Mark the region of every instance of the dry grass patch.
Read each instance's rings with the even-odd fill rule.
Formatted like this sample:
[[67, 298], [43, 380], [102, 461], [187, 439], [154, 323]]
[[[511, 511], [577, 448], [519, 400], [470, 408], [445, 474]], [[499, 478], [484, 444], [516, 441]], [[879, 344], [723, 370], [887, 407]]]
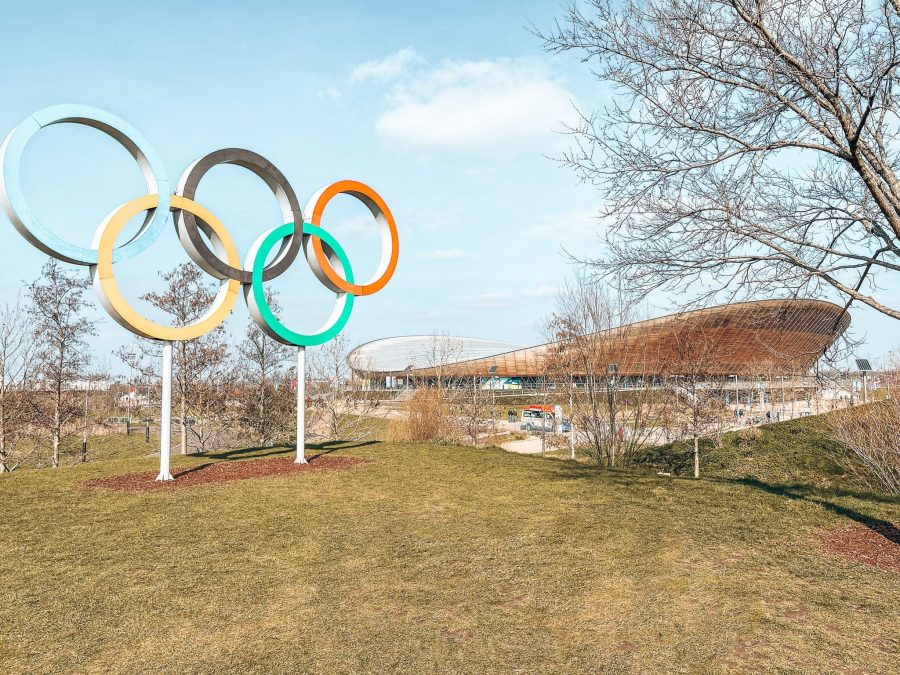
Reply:
[[[722, 480], [665, 479], [489, 450], [413, 443], [383, 443], [337, 448], [328, 456], [367, 460], [352, 469], [211, 484], [195, 490], [160, 490], [135, 493], [82, 489], [81, 482], [151, 469], [154, 458], [133, 456], [58, 470], [27, 471], [0, 478], [5, 517], [0, 522], [0, 567], [8, 572], [0, 612], [0, 671], [339, 672], [631, 672], [749, 670], [837, 671], [851, 663], [868, 672], [890, 672], [897, 664], [897, 574], [823, 553], [820, 534], [870, 520], [900, 522], [899, 502], [852, 493]], [[175, 459], [175, 470], [241, 458], [290, 456], [288, 448]]]

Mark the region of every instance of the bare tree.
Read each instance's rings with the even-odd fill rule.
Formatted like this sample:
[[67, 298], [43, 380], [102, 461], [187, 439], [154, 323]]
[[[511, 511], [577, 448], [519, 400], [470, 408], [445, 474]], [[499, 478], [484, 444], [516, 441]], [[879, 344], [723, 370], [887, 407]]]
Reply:
[[90, 285], [88, 280], [64, 270], [57, 261], [50, 259], [42, 268], [40, 277], [28, 286], [29, 307], [28, 314], [32, 324], [32, 336], [36, 343], [40, 375], [50, 394], [50, 409], [47, 415], [52, 447], [51, 464], [57, 468], [60, 463], [60, 440], [66, 425], [81, 413], [81, 407], [66, 389], [90, 361], [86, 337], [95, 334], [94, 323], [85, 317], [83, 313], [88, 304], [83, 295]]
[[0, 306], [0, 474], [14, 470], [14, 451], [20, 442], [27, 437], [35, 417], [34, 394], [28, 389], [29, 378], [34, 374], [36, 343], [32, 338], [32, 331], [18, 297], [14, 304], [4, 303]]
[[693, 474], [695, 479], [700, 477], [700, 439], [708, 435], [721, 433], [729, 416], [724, 405], [724, 382], [721, 378], [709, 376], [722, 360], [722, 344], [704, 333], [702, 327], [689, 326], [675, 335], [674, 360], [668, 365], [677, 375], [669, 380], [673, 387], [676, 416], [684, 423], [685, 435], [693, 441]]
[[[204, 450], [208, 439], [209, 425], [213, 422], [223, 422], [225, 384], [232, 369], [229, 363], [228, 345], [224, 326], [220, 325], [197, 339], [175, 342], [174, 347], [173, 379], [179, 408], [180, 454], [188, 454], [188, 434]], [[176, 326], [183, 326], [200, 319], [214, 302], [216, 293], [215, 285], [206, 282], [204, 275], [196, 266], [186, 263], [163, 275], [166, 286], [165, 292], [144, 294], [141, 298], [171, 316]], [[155, 356], [157, 345], [142, 344], [143, 354]], [[195, 419], [189, 422], [191, 415]]]
[[[241, 374], [243, 381], [239, 389], [238, 402], [242, 424], [253, 434], [256, 442], [263, 446], [268, 446], [275, 442], [293, 427], [295, 413], [294, 394], [284, 377], [284, 368], [294, 352], [291, 347], [268, 337], [252, 319], [248, 324], [243, 341], [238, 346], [238, 352], [241, 357]], [[278, 312], [280, 307], [275, 294], [267, 293], [267, 300], [273, 311]]]
[[[580, 274], [558, 296], [556, 309], [547, 321], [546, 332], [556, 345], [556, 351], [550, 353], [548, 368], [557, 374], [566, 373], [581, 385], [579, 394], [573, 397], [572, 419], [578, 434], [585, 439], [590, 454], [598, 462], [613, 466], [622, 466], [628, 463], [636, 451], [648, 440], [650, 433], [646, 418], [650, 408], [650, 396], [646, 391], [633, 395], [633, 405], [623, 409], [617, 405], [619, 390], [623, 383], [619, 369], [623, 355], [631, 351], [624, 349], [629, 342], [629, 325], [633, 318], [632, 306], [620, 297], [616, 298], [604, 287]], [[638, 355], [628, 367], [638, 371], [637, 380], [642, 381], [655, 373], [653, 353]]]
[[312, 351], [308, 363], [310, 376], [307, 390], [315, 413], [310, 417], [318, 422], [311, 427], [311, 434], [334, 440], [361, 440], [369, 434], [372, 417], [383, 417], [383, 410], [369, 390], [353, 377], [348, 359], [351, 350], [349, 338], [342, 333], [335, 338]]
[[473, 374], [470, 383], [466, 381], [465, 385], [452, 391], [451, 396], [452, 403], [451, 412], [457, 423], [463, 435], [471, 445], [477, 445], [481, 432], [485, 426], [485, 419], [492, 414], [489, 403], [489, 392], [482, 388], [483, 377]]
[[424, 357], [425, 363], [431, 382], [440, 392], [445, 393], [454, 388], [459, 382], [452, 366], [461, 360], [464, 346], [460, 339], [451, 336], [445, 332], [435, 332], [428, 343]]
[[462, 371], [454, 365], [463, 360], [464, 346], [462, 340], [444, 333], [435, 333], [426, 348], [425, 363], [427, 368], [429, 384], [437, 388], [446, 402], [445, 409], [450, 418], [450, 427], [455, 427], [455, 432], [449, 435], [457, 438], [462, 437], [473, 445], [477, 445], [482, 432], [490, 422], [485, 421], [494, 415], [493, 408], [490, 403], [493, 394], [483, 387], [487, 373], [470, 373]]
[[186, 440], [189, 452], [205, 452], [235, 445], [237, 439], [231, 432], [233, 417], [230, 410], [230, 404], [234, 399], [234, 393], [236, 382], [233, 365], [227, 357], [218, 364], [208, 367], [202, 375], [190, 386], [187, 410], [190, 422], [186, 425]]
[[599, 188], [606, 198], [608, 256], [590, 261], [599, 273], [621, 278], [640, 296], [659, 288], [689, 290], [696, 301], [724, 292], [733, 297], [777, 294], [832, 295], [863, 303], [893, 318], [900, 318], [900, 306], [878, 288], [897, 284], [900, 270], [900, 181], [898, 177], [898, 69], [900, 65], [900, 0], [627, 0], [623, 3], [593, 0], [572, 4], [554, 30], [540, 35], [551, 52], [574, 51], [591, 63], [596, 79], [611, 86], [610, 105], [601, 112], [583, 112], [581, 122], [571, 128], [576, 143], [561, 160]]

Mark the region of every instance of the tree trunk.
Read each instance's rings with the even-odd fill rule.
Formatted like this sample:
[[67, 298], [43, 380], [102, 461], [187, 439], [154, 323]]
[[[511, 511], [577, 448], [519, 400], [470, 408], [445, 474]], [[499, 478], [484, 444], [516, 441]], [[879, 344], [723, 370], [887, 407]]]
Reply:
[[611, 382], [607, 382], [607, 400], [609, 417], [610, 445], [612, 449], [611, 462], [611, 466], [617, 466], [619, 462], [618, 441], [618, 437], [616, 423], [615, 398], [615, 390]]
[[6, 443], [6, 429], [5, 398], [6, 394], [4, 391], [3, 396], [4, 403], [0, 404], [0, 474], [9, 472], [8, 463], [8, 457]]
[[59, 352], [57, 361], [55, 365], [56, 369], [55, 385], [54, 416], [52, 431], [52, 466], [58, 469], [60, 462], [59, 448], [61, 429], [61, 407], [62, 391], [65, 362], [64, 346]]
[[694, 438], [694, 478], [699, 478], [700, 474], [700, 468], [699, 445], [699, 438], [695, 433]]
[[57, 404], [54, 416], [54, 423], [52, 433], [52, 466], [55, 468], [59, 467], [60, 463], [60, 453], [59, 449], [60, 441], [60, 428], [59, 415], [59, 404]]
[[187, 455], [187, 436], [186, 413], [186, 398], [182, 395], [180, 403], [180, 435], [181, 439], [180, 448], [180, 455]]
[[[586, 378], [587, 390], [591, 412], [591, 418], [590, 422], [593, 439], [594, 449], [598, 464], [601, 463], [604, 453], [604, 449], [602, 445], [601, 436], [602, 423], [599, 418], [599, 408], [597, 400], [596, 385], [592, 370], [589, 370], [589, 363], [585, 360], [585, 369], [586, 373], [590, 373]], [[609, 456], [607, 451], [607, 460], [609, 461]]]
[[[266, 390], [265, 365], [263, 364], [262, 369], [262, 373], [258, 394], [258, 413], [257, 420], [266, 420], [266, 400], [265, 402]], [[263, 424], [259, 432], [259, 436], [260, 446], [268, 446], [270, 438], [267, 429], [267, 425]]]
[[569, 440], [570, 448], [570, 460], [576, 460], [576, 450], [575, 425], [574, 398], [573, 394], [574, 384], [572, 379], [570, 377], [569, 406], [570, 428], [570, 436]]

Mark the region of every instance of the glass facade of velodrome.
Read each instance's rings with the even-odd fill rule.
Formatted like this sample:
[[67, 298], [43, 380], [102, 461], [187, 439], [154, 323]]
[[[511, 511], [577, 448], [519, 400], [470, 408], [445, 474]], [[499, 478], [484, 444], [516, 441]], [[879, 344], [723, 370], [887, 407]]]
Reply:
[[[603, 336], [604, 360], [617, 364], [621, 376], [643, 376], [659, 372], [676, 375], [683, 344], [699, 335], [709, 346], [710, 357], [704, 367], [706, 375], [726, 377], [733, 374], [772, 371], [798, 374], [808, 371], [850, 324], [850, 315], [840, 306], [820, 300], [765, 300], [712, 307], [634, 323], [607, 331]], [[549, 343], [525, 348], [505, 343], [479, 339], [436, 336], [406, 336], [381, 339], [361, 345], [349, 354], [348, 361], [356, 376], [368, 379], [409, 376], [418, 378], [465, 377], [535, 378], [543, 375], [548, 356], [566, 348], [564, 343]]]

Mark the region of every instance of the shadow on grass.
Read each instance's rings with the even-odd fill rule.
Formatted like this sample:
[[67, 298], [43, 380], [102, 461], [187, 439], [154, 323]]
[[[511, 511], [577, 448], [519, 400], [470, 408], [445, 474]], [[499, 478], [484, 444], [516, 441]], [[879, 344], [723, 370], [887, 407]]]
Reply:
[[[555, 463], [552, 473], [555, 478], [566, 480], [578, 480], [601, 477], [618, 482], [628, 482], [665, 479], [670, 480], [677, 477], [662, 477], [655, 474], [630, 468], [617, 468], [579, 462], [568, 459], [562, 459]], [[540, 455], [526, 455], [538, 459], [542, 459]]]
[[381, 441], [369, 439], [371, 440], [357, 441], [351, 441], [331, 440], [316, 444], [310, 444], [308, 447], [332, 452], [336, 450], [350, 449], [364, 447], [379, 444]]
[[[895, 545], [900, 546], [900, 528], [891, 522], [862, 513], [856, 510], [829, 500], [822, 496], [822, 490], [807, 485], [788, 485], [772, 484], [754, 479], [739, 479], [727, 481], [740, 484], [791, 500], [807, 501], [818, 505], [833, 513], [840, 515], [861, 525], [882, 536]], [[839, 496], [838, 492], [847, 496], [854, 496], [858, 498], [888, 502], [896, 501], [889, 498], [881, 498], [871, 495], [858, 495], [848, 491], [830, 491]]]
[[173, 473], [174, 477], [176, 478], [193, 473], [201, 471], [209, 467], [214, 466], [215, 463], [211, 462], [208, 462], [184, 469], [176, 470]]
[[240, 459], [245, 457], [252, 458], [263, 458], [287, 453], [291, 450], [286, 446], [255, 446], [251, 447], [224, 450], [201, 453], [196, 453], [191, 456], [222, 460]]
[[339, 450], [344, 450], [368, 446], [378, 444], [380, 441], [370, 440], [367, 441], [349, 442], [337, 441], [328, 441], [318, 444], [308, 445], [307, 450], [319, 450], [308, 456], [309, 461], [313, 461], [318, 458], [329, 454]]
[[[802, 484], [786, 484], [770, 483], [750, 478], [737, 479], [729, 478], [703, 478], [702, 481], [745, 486], [787, 499], [813, 503], [859, 524], [882, 536], [895, 545], [900, 546], [900, 527], [891, 522], [865, 514], [852, 508], [831, 501], [827, 497], [847, 497], [874, 502], [895, 504], [900, 502], [897, 498], [869, 493], [857, 492], [840, 488], [823, 488]], [[660, 476], [638, 470], [611, 468], [568, 461], [564, 461], [553, 470], [554, 477], [566, 480], [575, 480], [601, 477], [616, 482], [631, 482], [651, 480], [682, 481], [696, 482], [693, 478], [685, 476]]]
[[[273, 447], [255, 447], [209, 453], [198, 453], [193, 456], [221, 460], [217, 462], [207, 462], [173, 472], [176, 478], [199, 472], [229, 461], [240, 461], [244, 458], [248, 461], [279, 455], [290, 456], [296, 451], [289, 446], [275, 446]], [[347, 441], [326, 441], [320, 444], [307, 444], [307, 460], [311, 463], [336, 451], [368, 446], [379, 442], [370, 440], [357, 442]], [[265, 449], [269, 452], [258, 452]]]
[[[238, 460], [243, 458], [256, 459], [292, 453], [296, 450], [290, 445], [279, 445], [277, 446], [258, 446], [209, 452], [205, 453], [198, 453], [192, 456], [220, 460]], [[350, 441], [337, 441], [329, 440], [321, 443], [307, 444], [306, 448], [308, 452], [315, 453], [310, 456], [312, 458], [339, 450], [346, 450], [375, 444], [379, 441], [371, 440], [354, 442]]]
[[833, 497], [847, 497], [860, 500], [889, 504], [895, 504], [900, 505], [900, 498], [861, 490], [857, 490], [836, 486], [819, 486], [802, 483], [790, 483], [768, 482], [753, 478], [715, 478], [720, 482], [741, 484], [764, 490], [773, 494], [781, 494], [781, 490], [791, 493], [796, 497], [807, 499]]

